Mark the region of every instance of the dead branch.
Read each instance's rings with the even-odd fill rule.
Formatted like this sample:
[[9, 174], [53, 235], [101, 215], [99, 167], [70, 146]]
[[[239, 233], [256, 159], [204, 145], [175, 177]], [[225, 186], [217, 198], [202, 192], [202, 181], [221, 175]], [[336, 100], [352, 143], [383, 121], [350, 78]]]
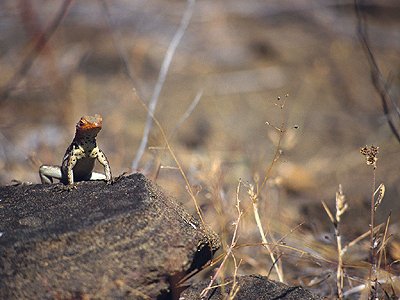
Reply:
[[164, 85], [172, 59], [179, 44], [190, 22], [193, 12], [194, 8], [195, 0], [187, 0], [187, 6], [181, 20], [181, 22], [173, 38], [170, 43], [164, 58], [159, 74], [153, 93], [148, 105], [149, 111], [147, 117], [143, 135], [142, 140], [131, 166], [132, 170], [137, 170], [141, 159], [145, 151], [148, 141], [149, 134], [152, 126], [153, 121], [153, 117], [161, 91]]
[[[391, 97], [388, 91], [388, 85], [386, 80], [383, 76], [376, 61], [375, 57], [371, 49], [368, 35], [366, 18], [360, 8], [360, 0], [354, 0], [354, 4], [357, 20], [357, 35], [368, 61], [370, 69], [371, 80], [374, 87], [381, 99], [383, 111], [386, 118], [389, 126], [392, 132], [400, 144], [400, 134], [394, 123], [394, 121], [390, 113], [389, 102], [393, 104], [396, 103]], [[399, 113], [397, 117], [400, 117]]]
[[[14, 74], [2, 88], [0, 88], [0, 101], [5, 101], [20, 82], [29, 70], [36, 59], [40, 53], [45, 47], [61, 23], [67, 12], [69, 7], [73, 0], [65, 0], [61, 6], [53, 20], [49, 24], [44, 32], [39, 36], [31, 49], [23, 60], [20, 66]], [[32, 41], [29, 42], [32, 43]]]

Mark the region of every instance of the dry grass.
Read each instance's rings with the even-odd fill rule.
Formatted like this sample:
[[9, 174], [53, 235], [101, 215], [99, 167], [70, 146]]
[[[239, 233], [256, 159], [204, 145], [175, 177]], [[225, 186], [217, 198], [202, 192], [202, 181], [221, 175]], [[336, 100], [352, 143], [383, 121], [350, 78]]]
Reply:
[[[225, 3], [197, 1], [191, 21], [170, 65], [154, 113], [150, 113], [146, 99], [151, 99], [163, 60], [185, 10], [185, 3], [174, 2], [167, 6], [161, 1], [125, 4], [109, 4], [107, 14], [101, 4], [74, 2], [46, 47], [7, 98], [0, 99], [0, 183], [7, 184], [13, 179], [38, 182], [37, 169], [40, 163], [58, 163], [72, 137], [75, 122], [85, 113], [102, 113], [105, 126], [98, 141], [111, 162], [114, 175], [129, 171], [142, 137], [146, 119], [151, 118], [155, 124], [148, 137], [148, 146], [138, 168], [177, 197], [187, 208], [220, 234], [223, 246], [211, 266], [190, 280], [211, 280], [205, 294], [213, 288], [225, 289], [227, 277], [232, 277], [233, 288], [225, 297], [233, 300], [238, 290], [236, 276], [257, 273], [294, 285], [301, 285], [331, 299], [399, 296], [400, 246], [399, 227], [399, 146], [382, 116], [380, 103], [370, 82], [368, 65], [356, 40], [351, 34], [354, 30], [354, 10], [348, 6], [308, 8], [296, 1], [287, 6], [255, 1], [242, 7], [242, 2], [234, 0]], [[4, 1], [3, 20], [9, 30], [0, 30], [1, 50], [0, 87], [5, 87], [25, 56], [25, 46], [37, 36], [29, 30], [35, 24], [45, 33], [61, 3], [44, 5], [38, 0], [23, 9], [10, 1]], [[389, 9], [383, 5], [370, 15], [370, 40], [383, 74], [393, 74], [391, 95], [396, 95], [399, 83], [397, 72], [399, 46], [392, 41], [400, 20], [389, 13], [399, 6], [388, 1]], [[358, 148], [367, 144], [379, 144], [379, 168], [365, 167]]]

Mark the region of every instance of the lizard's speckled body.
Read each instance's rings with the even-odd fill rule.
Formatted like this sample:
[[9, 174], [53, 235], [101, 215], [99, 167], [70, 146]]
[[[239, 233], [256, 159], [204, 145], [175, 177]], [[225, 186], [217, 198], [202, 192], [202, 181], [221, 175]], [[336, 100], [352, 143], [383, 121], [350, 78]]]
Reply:
[[[57, 166], [50, 166], [42, 165], [39, 170], [39, 173], [42, 183], [52, 183], [54, 178], [65, 184], [72, 185], [77, 181], [98, 180], [105, 180], [109, 183], [111, 183], [112, 179], [111, 171], [109, 163], [105, 155], [98, 147], [96, 141], [96, 137], [102, 126], [102, 117], [96, 114], [95, 116], [83, 116], [77, 124], [75, 136], [71, 144], [66, 151], [61, 167]], [[96, 159], [103, 165], [105, 174], [93, 172], [94, 165]]]

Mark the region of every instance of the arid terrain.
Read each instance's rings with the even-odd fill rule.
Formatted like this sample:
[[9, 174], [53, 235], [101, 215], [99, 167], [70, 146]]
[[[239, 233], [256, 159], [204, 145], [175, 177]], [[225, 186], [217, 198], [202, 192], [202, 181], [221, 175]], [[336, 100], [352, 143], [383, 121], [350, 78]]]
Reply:
[[[386, 85], [383, 91], [393, 99], [386, 117], [382, 105], [382, 100], [371, 79], [371, 66], [357, 32], [358, 20], [353, 1], [267, 1], [255, 0], [195, 1], [191, 17], [185, 1], [84, 1], [6, 0], [0, 2], [0, 184], [7, 185], [15, 181], [39, 183], [38, 169], [41, 164], [60, 164], [65, 151], [73, 137], [76, 123], [82, 115], [100, 113], [103, 117], [103, 128], [98, 137], [99, 146], [106, 153], [115, 176], [125, 172], [142, 172], [183, 203], [192, 214], [197, 215], [196, 204], [201, 209], [205, 222], [220, 234], [224, 247], [219, 254], [221, 259], [229, 248], [234, 251], [223, 266], [220, 277], [256, 273], [278, 280], [278, 268], [286, 283], [302, 286], [330, 299], [337, 297], [338, 248], [334, 227], [322, 204], [326, 203], [334, 217], [336, 193], [341, 185], [348, 207], [341, 217], [339, 228], [342, 246], [354, 241], [340, 259], [344, 272], [343, 292], [348, 299], [366, 298], [367, 291], [351, 290], [367, 283], [370, 276], [370, 243], [369, 230], [372, 194], [382, 182], [385, 188], [381, 203], [377, 205], [375, 226], [382, 224], [375, 253], [380, 295], [400, 295], [400, 158], [400, 144], [387, 123], [388, 116], [393, 122], [395, 131], [400, 132], [399, 115], [394, 104], [400, 105], [400, 2], [391, 0], [367, 1], [359, 8], [364, 17], [369, 45]], [[148, 116], [148, 103], [154, 96], [160, 72], [166, 53], [173, 56], [160, 92], [154, 115], [157, 123], [153, 123], [146, 150], [137, 168], [132, 167]], [[368, 165], [359, 148], [366, 146], [379, 146], [376, 167]], [[171, 51], [171, 43], [185, 13], [189, 24], [175, 51]], [[209, 277], [213, 270], [206, 270], [190, 280]], [[270, 249], [262, 246], [261, 227]]]

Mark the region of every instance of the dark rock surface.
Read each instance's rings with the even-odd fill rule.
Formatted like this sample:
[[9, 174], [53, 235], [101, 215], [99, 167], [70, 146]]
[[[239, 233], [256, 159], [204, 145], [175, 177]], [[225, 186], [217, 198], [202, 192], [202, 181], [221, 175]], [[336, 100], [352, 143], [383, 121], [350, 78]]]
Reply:
[[140, 174], [134, 174], [124, 178], [112, 185], [107, 185], [103, 182], [83, 182], [78, 184], [77, 189], [67, 192], [59, 192], [60, 185], [41, 185], [0, 187], [0, 299], [167, 299], [178, 296], [171, 287], [180, 277], [208, 261], [220, 244], [217, 235], [204, 227], [173, 200], [164, 195], [157, 186]]
[[[269, 280], [265, 277], [260, 275], [245, 275], [243, 276], [238, 276], [237, 281], [239, 289], [234, 299], [237, 300], [271, 300], [275, 299], [284, 300], [312, 300], [323, 299], [314, 295], [301, 287], [293, 287], [285, 285], [285, 284]], [[190, 287], [182, 293], [180, 300], [200, 300], [200, 294], [208, 285], [210, 281], [204, 281]], [[233, 284], [231, 283], [224, 286], [225, 293], [224, 295], [219, 287], [210, 291], [205, 299], [209, 300], [219, 300], [226, 299], [225, 295], [230, 293]], [[227, 278], [225, 282], [231, 282], [233, 278]]]

